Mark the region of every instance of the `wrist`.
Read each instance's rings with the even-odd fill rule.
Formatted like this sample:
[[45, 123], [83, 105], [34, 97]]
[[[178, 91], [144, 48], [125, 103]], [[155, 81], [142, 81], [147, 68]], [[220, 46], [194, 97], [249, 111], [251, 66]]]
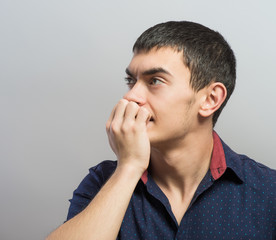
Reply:
[[125, 177], [127, 181], [134, 181], [138, 182], [140, 178], [141, 178], [143, 174], [146, 169], [139, 167], [136, 166], [131, 164], [118, 164], [117, 169], [116, 167], [115, 173], [121, 176], [123, 176]]

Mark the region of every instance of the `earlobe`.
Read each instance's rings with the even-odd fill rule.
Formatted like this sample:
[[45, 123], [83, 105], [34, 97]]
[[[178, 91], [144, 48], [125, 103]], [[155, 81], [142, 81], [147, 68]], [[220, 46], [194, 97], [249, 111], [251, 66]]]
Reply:
[[206, 90], [205, 93], [204, 98], [202, 102], [199, 110], [199, 114], [203, 117], [208, 117], [212, 115], [216, 110], [218, 110], [224, 101], [227, 95], [227, 91], [224, 85], [225, 84], [223, 84], [219, 82], [214, 82], [205, 89]]

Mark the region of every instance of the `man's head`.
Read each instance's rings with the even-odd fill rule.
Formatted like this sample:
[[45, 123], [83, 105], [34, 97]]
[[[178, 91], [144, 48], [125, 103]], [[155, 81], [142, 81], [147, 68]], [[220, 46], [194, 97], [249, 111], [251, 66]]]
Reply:
[[159, 24], [152, 27], [147, 30], [138, 38], [133, 47], [133, 53], [148, 52], [154, 48], [170, 47], [183, 54], [183, 59], [184, 65], [191, 71], [190, 85], [196, 92], [200, 90], [214, 82], [220, 82], [227, 88], [227, 96], [224, 102], [218, 110], [213, 114], [213, 124], [214, 126], [223, 108], [226, 104], [234, 89], [236, 76], [236, 63], [234, 54], [232, 50], [221, 34], [210, 29], [202, 25], [196, 23], [185, 21], [179, 22], [168, 22]]

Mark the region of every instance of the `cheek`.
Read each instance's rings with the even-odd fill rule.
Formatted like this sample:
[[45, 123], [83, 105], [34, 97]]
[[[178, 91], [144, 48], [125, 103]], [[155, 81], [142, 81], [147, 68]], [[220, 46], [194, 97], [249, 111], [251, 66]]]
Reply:
[[187, 117], [187, 113], [189, 109], [190, 109], [194, 102], [194, 95], [182, 88], [176, 89], [174, 88], [169, 91], [162, 90], [158, 91], [159, 92], [153, 95], [155, 96], [148, 97], [147, 101], [149, 105], [149, 107], [152, 111], [156, 118], [156, 119], [164, 121], [166, 119], [167, 119], [173, 122], [178, 122], [182, 119], [183, 122], [183, 118]]
[[170, 103], [163, 101], [159, 106], [159, 108], [155, 108], [154, 110], [156, 114], [156, 117], [157, 123], [164, 125], [167, 125], [167, 127], [172, 128], [174, 128], [174, 125], [178, 125], [184, 122], [184, 121], [187, 116], [187, 112], [185, 107], [183, 104], [175, 103], [177, 102], [171, 103]]
[[187, 125], [187, 123], [193, 119], [196, 114], [196, 112], [194, 106], [195, 106], [192, 101], [189, 101], [181, 99], [182, 100], [176, 101], [168, 106], [167, 110], [163, 113], [167, 120], [169, 121], [171, 126], [170, 127], [174, 128], [174, 124], [176, 126], [183, 125]]

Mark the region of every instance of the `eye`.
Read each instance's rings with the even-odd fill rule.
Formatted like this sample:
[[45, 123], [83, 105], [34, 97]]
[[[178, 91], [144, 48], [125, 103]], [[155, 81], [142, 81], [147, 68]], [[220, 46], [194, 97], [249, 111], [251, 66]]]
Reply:
[[152, 78], [149, 82], [150, 85], [158, 85], [164, 83], [162, 81], [157, 78]]
[[127, 85], [129, 86], [133, 86], [136, 82], [136, 80], [130, 77], [126, 77], [125, 80]]

